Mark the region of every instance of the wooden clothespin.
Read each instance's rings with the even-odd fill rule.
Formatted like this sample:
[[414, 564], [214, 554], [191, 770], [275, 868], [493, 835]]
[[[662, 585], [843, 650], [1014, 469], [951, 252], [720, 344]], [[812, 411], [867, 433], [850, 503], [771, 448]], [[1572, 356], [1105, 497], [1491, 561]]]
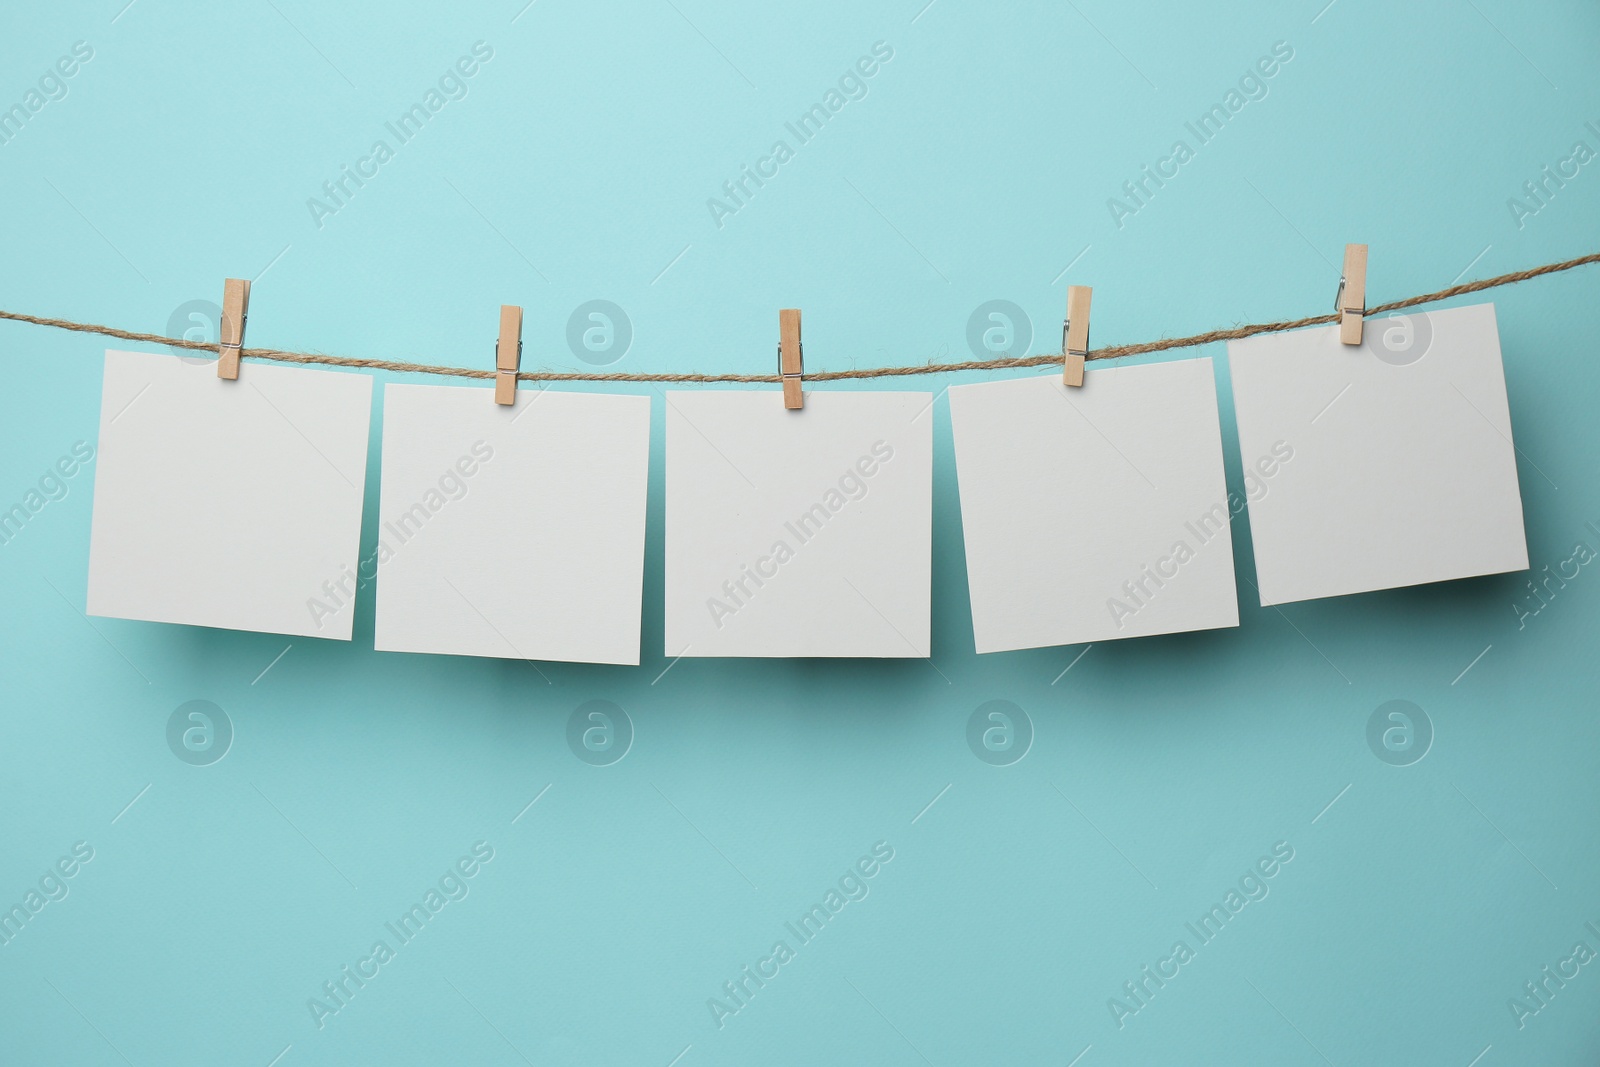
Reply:
[[1368, 246], [1364, 244], [1346, 244], [1345, 249], [1342, 275], [1335, 305], [1340, 314], [1340, 342], [1345, 345], [1361, 345], [1362, 339], [1368, 253]]
[[240, 361], [251, 282], [247, 280], [226, 278], [219, 328], [217, 374], [220, 379], [237, 380], [239, 373]]
[[1084, 383], [1085, 363], [1089, 345], [1090, 311], [1092, 288], [1087, 286], [1069, 286], [1067, 290], [1067, 314], [1063, 329], [1064, 384], [1070, 387], [1082, 387]]
[[782, 309], [779, 314], [780, 326], [779, 362], [783, 388], [784, 405], [787, 410], [798, 410], [803, 408], [803, 354], [801, 338], [801, 313], [799, 309]]
[[521, 336], [523, 311], [522, 307], [513, 305], [501, 305], [499, 332], [496, 351], [495, 404], [512, 406], [515, 402], [522, 347]]

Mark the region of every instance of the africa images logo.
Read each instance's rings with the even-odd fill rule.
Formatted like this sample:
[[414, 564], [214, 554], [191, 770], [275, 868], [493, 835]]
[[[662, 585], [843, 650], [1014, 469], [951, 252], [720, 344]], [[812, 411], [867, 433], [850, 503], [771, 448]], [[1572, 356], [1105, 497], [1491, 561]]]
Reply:
[[224, 710], [211, 701], [197, 699], [188, 701], [175, 709], [169, 717], [166, 728], [166, 739], [169, 748], [178, 759], [193, 766], [207, 766], [221, 760], [230, 749], [234, 734], [231, 719]]
[[768, 953], [756, 960], [755, 966], [745, 965], [733, 979], [724, 982], [720, 995], [708, 998], [706, 1004], [712, 1020], [718, 1030], [723, 1029], [728, 1020], [749, 1006], [754, 997], [781, 973], [782, 969], [797, 959], [800, 949], [812, 943], [849, 904], [864, 901], [870, 892], [870, 883], [895, 856], [895, 850], [887, 840], [880, 840], [872, 844], [869, 855], [862, 855], [829, 886], [820, 899], [795, 920], [784, 922], [783, 926], [788, 936], [775, 941]]

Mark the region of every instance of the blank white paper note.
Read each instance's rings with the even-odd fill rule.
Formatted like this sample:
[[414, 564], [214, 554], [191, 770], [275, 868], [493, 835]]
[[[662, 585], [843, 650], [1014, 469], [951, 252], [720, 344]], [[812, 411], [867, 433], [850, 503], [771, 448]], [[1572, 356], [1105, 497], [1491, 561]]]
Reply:
[[786, 410], [777, 391], [668, 392], [667, 396], [666, 557], [665, 653], [670, 657], [928, 657], [930, 640], [933, 395], [928, 393], [807, 391], [803, 410]]
[[1247, 462], [1276, 440], [1291, 441], [1296, 458], [1249, 509], [1261, 604], [1268, 605], [1526, 569], [1528, 562], [1517, 470], [1494, 306], [1482, 305], [1370, 318], [1364, 325], [1362, 346], [1340, 345], [1334, 325], [1230, 342], [1229, 353], [1240, 444]]
[[354, 612], [348, 600], [330, 613], [315, 607], [356, 572], [371, 404], [371, 376], [249, 361], [236, 381], [219, 379], [214, 361], [194, 362], [173, 355], [106, 351], [87, 596], [89, 615], [349, 640]]
[[1139, 366], [1087, 370], [1082, 388], [1067, 387], [1056, 375], [951, 387], [950, 402], [975, 642], [980, 653], [1236, 626], [1238, 617], [1231, 544], [1231, 505], [1226, 491], [1212, 363], [1207, 358]]
[[650, 397], [520, 389], [514, 406], [495, 405], [492, 389], [390, 384], [385, 389], [378, 555], [377, 650], [638, 665], [649, 454]]

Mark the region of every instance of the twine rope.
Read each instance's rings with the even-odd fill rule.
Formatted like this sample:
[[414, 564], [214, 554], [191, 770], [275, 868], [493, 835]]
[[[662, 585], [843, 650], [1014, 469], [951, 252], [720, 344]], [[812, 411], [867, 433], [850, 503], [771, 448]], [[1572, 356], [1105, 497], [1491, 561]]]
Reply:
[[[1338, 322], [1338, 312], [1293, 320], [1243, 325], [1177, 338], [1091, 349], [1086, 360], [1112, 359], [1178, 349]], [[1019, 357], [805, 373], [808, 383], [1048, 366], [1062, 362], [1062, 353]], [[480, 379], [494, 379], [495, 370], [286, 351], [268, 348], [242, 348], [240, 358]], [[518, 373], [518, 380], [536, 382], [571, 381], [606, 382], [773, 384], [782, 382], [780, 374], [729, 374], [533, 371]], [[1507, 285], [1600, 262], [1600, 252], [1470, 282], [1368, 308], [1364, 314], [1370, 317]], [[124, 340], [214, 353], [218, 344], [125, 330], [109, 326], [0, 310], [0, 319]]]

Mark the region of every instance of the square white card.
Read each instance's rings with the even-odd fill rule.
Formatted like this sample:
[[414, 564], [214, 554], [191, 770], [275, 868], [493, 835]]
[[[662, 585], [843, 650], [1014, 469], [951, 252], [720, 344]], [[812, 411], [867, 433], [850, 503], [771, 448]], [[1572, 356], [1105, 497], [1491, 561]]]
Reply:
[[777, 391], [668, 392], [667, 396], [665, 653], [669, 656], [818, 657], [927, 657], [930, 653], [932, 438], [931, 393], [818, 391], [806, 393], [803, 410], [786, 410]]
[[1240, 444], [1247, 462], [1282, 440], [1293, 449], [1294, 459], [1249, 508], [1261, 604], [1268, 605], [1525, 569], [1528, 564], [1521, 500], [1494, 306], [1481, 305], [1368, 319], [1360, 346], [1340, 345], [1336, 326], [1230, 341], [1229, 354]]
[[1235, 626], [1238, 620], [1227, 493], [1211, 360], [1192, 360], [1087, 371], [1083, 388], [1068, 388], [1057, 375], [951, 387], [950, 402], [976, 650], [982, 653]]
[[322, 615], [312, 605], [357, 565], [373, 381], [366, 375], [248, 362], [237, 380], [218, 379], [214, 360], [190, 361], [171, 355], [106, 351], [88, 578], [88, 615], [350, 640], [353, 611]]
[[385, 386], [375, 643], [377, 650], [638, 665], [650, 429], [650, 397], [521, 389], [513, 406], [496, 405], [491, 389], [391, 384]]

